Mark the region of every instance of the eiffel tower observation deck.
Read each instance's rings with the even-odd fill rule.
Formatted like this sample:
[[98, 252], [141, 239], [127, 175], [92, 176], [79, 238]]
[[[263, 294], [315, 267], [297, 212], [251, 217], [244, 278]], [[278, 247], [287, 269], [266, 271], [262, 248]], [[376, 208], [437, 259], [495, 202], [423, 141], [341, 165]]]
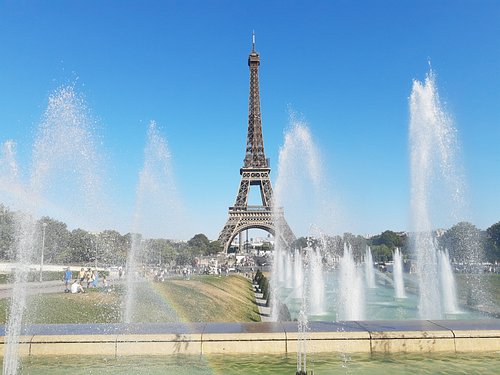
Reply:
[[[260, 57], [255, 48], [255, 35], [253, 35], [252, 48], [248, 58], [248, 63], [250, 71], [250, 83], [248, 129], [247, 134], [246, 151], [243, 166], [240, 170], [241, 179], [239, 188], [234, 206], [229, 207], [229, 217], [218, 239], [227, 252], [234, 238], [243, 231], [254, 228], [264, 230], [275, 236], [275, 243], [278, 242], [285, 246], [289, 246], [296, 238], [284, 218], [284, 212], [282, 207], [273, 207], [273, 192], [270, 177], [270, 170], [269, 160], [265, 156], [260, 105], [259, 82], [258, 70], [260, 63]], [[248, 205], [248, 199], [251, 185], [260, 187], [261, 205]]]

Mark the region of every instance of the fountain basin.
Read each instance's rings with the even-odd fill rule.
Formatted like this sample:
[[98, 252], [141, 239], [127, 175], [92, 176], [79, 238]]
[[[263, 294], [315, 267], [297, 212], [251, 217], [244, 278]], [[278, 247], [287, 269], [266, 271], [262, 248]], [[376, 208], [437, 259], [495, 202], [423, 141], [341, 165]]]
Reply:
[[[23, 329], [20, 344], [20, 355], [24, 357], [30, 356], [95, 355], [107, 356], [160, 355], [192, 354], [196, 355], [217, 354], [275, 354], [284, 355], [296, 353], [298, 333], [296, 322], [265, 322], [261, 323], [184, 323], [90, 324], [40, 325], [27, 326]], [[500, 318], [486, 320], [441, 320], [310, 322], [307, 345], [308, 353], [337, 352], [342, 353], [410, 353], [453, 352], [458, 353], [500, 351]], [[5, 326], [0, 326], [0, 356], [4, 354]]]

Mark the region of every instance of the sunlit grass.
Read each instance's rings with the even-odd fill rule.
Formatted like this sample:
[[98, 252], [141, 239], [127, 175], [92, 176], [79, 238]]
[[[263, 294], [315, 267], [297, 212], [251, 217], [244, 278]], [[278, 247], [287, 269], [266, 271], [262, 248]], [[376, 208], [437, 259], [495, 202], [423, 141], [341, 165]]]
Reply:
[[[261, 321], [258, 312], [250, 282], [245, 278], [238, 276], [219, 277], [215, 276], [197, 276], [190, 279], [171, 279], [161, 283], [139, 283], [137, 290], [137, 318], [133, 321], [148, 322], [241, 322]], [[124, 285], [119, 285], [112, 288], [112, 292], [106, 293], [99, 289], [88, 289], [86, 293], [73, 294], [69, 293], [44, 294], [28, 296], [25, 322], [33, 324], [94, 323], [116, 323], [121, 321], [123, 309]], [[6, 323], [9, 299], [1, 299], [0, 304], [0, 323]]]
[[195, 322], [237, 322], [260, 321], [260, 318], [252, 289], [250, 288], [249, 281], [242, 277], [236, 276], [219, 277], [217, 276], [200, 276], [185, 280], [172, 280], [167, 283], [162, 284], [158, 284], [158, 289], [173, 305], [175, 309], [184, 321]]

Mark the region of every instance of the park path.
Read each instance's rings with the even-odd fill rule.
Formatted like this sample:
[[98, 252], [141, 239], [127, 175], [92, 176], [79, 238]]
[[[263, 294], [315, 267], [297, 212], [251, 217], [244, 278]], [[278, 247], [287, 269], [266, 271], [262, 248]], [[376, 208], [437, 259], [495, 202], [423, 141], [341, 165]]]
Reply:
[[[65, 286], [64, 282], [61, 280], [56, 280], [52, 281], [32, 282], [26, 282], [27, 293], [28, 295], [45, 294], [64, 292]], [[5, 284], [0, 284], [0, 299], [4, 299], [12, 297], [13, 284], [9, 283]]]
[[258, 307], [259, 313], [262, 322], [267, 322], [271, 321], [270, 311], [270, 307], [267, 307], [266, 304], [267, 300], [263, 299], [263, 295], [260, 291], [259, 286], [258, 284], [253, 284], [253, 288], [255, 296], [256, 303]]
[[[64, 293], [65, 287], [65, 283], [61, 280], [54, 280], [50, 281], [43, 281], [27, 282], [26, 285], [27, 295], [49, 294]], [[13, 283], [7, 283], [5, 284], [0, 284], [0, 299], [4, 299], [12, 297]], [[109, 284], [116, 284], [121, 283], [124, 281], [117, 278], [108, 278]], [[99, 282], [99, 287], [103, 286], [102, 285], [102, 278]], [[85, 287], [86, 283], [83, 283], [84, 287]]]

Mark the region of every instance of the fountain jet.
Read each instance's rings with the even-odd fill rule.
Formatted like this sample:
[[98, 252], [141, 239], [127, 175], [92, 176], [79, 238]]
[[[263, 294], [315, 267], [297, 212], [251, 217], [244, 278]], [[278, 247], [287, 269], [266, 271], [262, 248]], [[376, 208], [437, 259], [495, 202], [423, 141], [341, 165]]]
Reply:
[[[436, 287], [440, 282], [437, 247], [433, 234], [433, 224], [432, 220], [446, 212], [451, 212], [454, 216], [462, 204], [462, 185], [455, 162], [457, 146], [456, 137], [456, 131], [448, 114], [444, 111], [438, 95], [434, 74], [431, 69], [423, 84], [415, 79], [409, 101], [410, 107], [409, 135], [411, 180], [411, 204], [413, 235], [413, 244], [416, 255], [416, 262], [419, 285], [419, 314], [422, 319], [440, 319], [444, 317], [442, 288]], [[451, 200], [445, 198], [451, 195]], [[450, 218], [440, 217], [445, 220]]]

